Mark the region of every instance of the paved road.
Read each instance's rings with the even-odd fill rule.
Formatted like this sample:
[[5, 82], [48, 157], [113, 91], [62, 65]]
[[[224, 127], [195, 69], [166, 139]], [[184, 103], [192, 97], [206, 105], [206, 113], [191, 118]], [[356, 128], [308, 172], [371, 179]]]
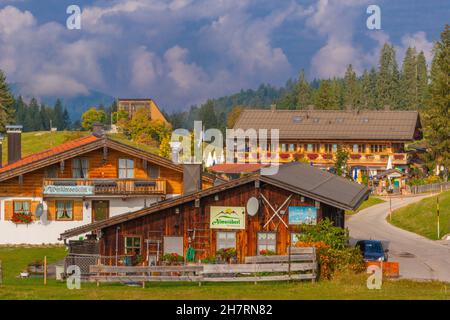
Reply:
[[[400, 264], [400, 274], [402, 278], [419, 279], [431, 279], [450, 282], [450, 241], [433, 241], [418, 235], [395, 227], [389, 224], [386, 219], [389, 213], [389, 200], [387, 202], [370, 207], [363, 210], [348, 219], [346, 224], [350, 231], [351, 243], [354, 244], [357, 239], [376, 239], [384, 241], [388, 243], [390, 261], [398, 261]], [[392, 198], [392, 207], [395, 209], [420, 200], [427, 196], [420, 196], [417, 197]]]

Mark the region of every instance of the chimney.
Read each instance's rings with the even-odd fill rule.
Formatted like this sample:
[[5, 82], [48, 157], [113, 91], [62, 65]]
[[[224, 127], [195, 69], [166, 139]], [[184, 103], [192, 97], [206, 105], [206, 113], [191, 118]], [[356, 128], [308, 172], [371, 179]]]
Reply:
[[105, 133], [104, 130], [103, 124], [96, 122], [97, 123], [93, 123], [92, 128], [92, 134], [97, 137], [99, 138], [103, 137]]
[[8, 145], [7, 151], [8, 153], [8, 164], [11, 164], [21, 159], [21, 138], [22, 128], [24, 128], [20, 125], [10, 125], [6, 126]]
[[183, 166], [183, 194], [187, 194], [197, 192], [202, 190], [202, 164], [190, 163], [188, 164], [184, 163]]
[[276, 111], [277, 107], [276, 109], [276, 104], [271, 104], [270, 109], [272, 112]]

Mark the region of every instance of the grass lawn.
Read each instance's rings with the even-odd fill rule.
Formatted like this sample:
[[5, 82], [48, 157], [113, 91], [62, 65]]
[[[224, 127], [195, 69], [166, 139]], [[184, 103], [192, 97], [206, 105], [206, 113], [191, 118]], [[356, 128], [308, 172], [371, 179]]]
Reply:
[[147, 283], [146, 288], [125, 286], [120, 284], [101, 284], [99, 288], [94, 284], [82, 283], [80, 290], [67, 290], [65, 283], [50, 279], [45, 287], [41, 279], [19, 279], [15, 277], [30, 261], [42, 259], [45, 254], [50, 262], [61, 259], [65, 254], [65, 248], [0, 248], [0, 258], [3, 262], [4, 270], [4, 282], [0, 289], [0, 299], [144, 299], [289, 299], [441, 299], [450, 300], [450, 289], [448, 284], [436, 282], [417, 282], [405, 280], [393, 281], [384, 281], [381, 290], [369, 290], [366, 286], [367, 275], [341, 275], [330, 281], [281, 283], [283, 282], [265, 283], [205, 283], [200, 286], [196, 283]]
[[[421, 201], [393, 211], [391, 223], [398, 227], [421, 235], [433, 240], [437, 240], [437, 216], [436, 212], [437, 196], [432, 197], [421, 200]], [[450, 233], [450, 190], [439, 195], [440, 213], [440, 236]]]
[[371, 196], [365, 201], [364, 201], [358, 209], [354, 211], [347, 210], [346, 209], [345, 214], [350, 215], [354, 214], [364, 209], [372, 206], [378, 204], [385, 202], [385, 200], [372, 196]]
[[[43, 131], [37, 131], [35, 132], [26, 132], [22, 133], [22, 157], [30, 155], [34, 153], [48, 149], [64, 143], [91, 134], [86, 131], [61, 131], [57, 132]], [[134, 141], [129, 140], [122, 134], [109, 134], [108, 137], [115, 140], [152, 153], [159, 154], [159, 149], [156, 147], [134, 142]], [[7, 139], [4, 140], [2, 147], [2, 160], [4, 164], [7, 163]]]

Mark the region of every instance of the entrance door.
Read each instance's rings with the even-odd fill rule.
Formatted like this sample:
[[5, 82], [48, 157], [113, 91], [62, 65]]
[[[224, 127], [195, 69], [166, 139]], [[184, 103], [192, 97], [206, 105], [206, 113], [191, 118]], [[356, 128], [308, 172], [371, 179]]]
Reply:
[[92, 203], [92, 222], [95, 222], [104, 220], [108, 218], [109, 218], [109, 201], [107, 200], [93, 200]]

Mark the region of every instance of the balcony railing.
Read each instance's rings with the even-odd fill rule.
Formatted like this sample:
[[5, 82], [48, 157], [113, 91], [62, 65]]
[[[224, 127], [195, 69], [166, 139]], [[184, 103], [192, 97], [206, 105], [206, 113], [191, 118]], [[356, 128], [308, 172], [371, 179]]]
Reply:
[[166, 179], [76, 179], [54, 178], [44, 179], [44, 194], [48, 196], [55, 195], [122, 195], [143, 195], [166, 194]]
[[[392, 157], [393, 164], [407, 164], [407, 153], [383, 154], [359, 153], [350, 153], [348, 161], [350, 164], [363, 163], [368, 163], [366, 162], [374, 163], [387, 164], [390, 154]], [[279, 152], [279, 162], [284, 163], [301, 160], [302, 159], [315, 162], [316, 163], [333, 163], [335, 160], [335, 153], [317, 152]], [[255, 152], [240, 152], [235, 155], [240, 160], [244, 159], [248, 162], [269, 161], [274, 152], [270, 152], [266, 153], [266, 157], [264, 159], [263, 154], [259, 154]]]

